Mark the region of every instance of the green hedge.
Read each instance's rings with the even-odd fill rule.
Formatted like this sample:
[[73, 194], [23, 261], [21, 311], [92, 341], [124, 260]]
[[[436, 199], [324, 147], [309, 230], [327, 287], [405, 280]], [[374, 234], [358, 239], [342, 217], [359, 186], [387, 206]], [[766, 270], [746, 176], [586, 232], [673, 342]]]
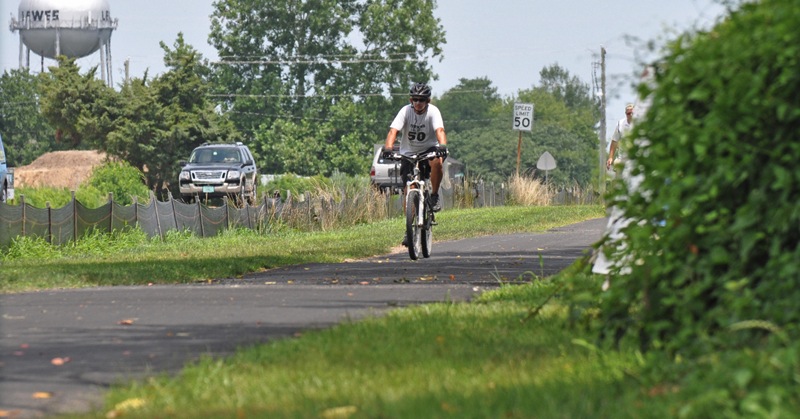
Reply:
[[[612, 279], [612, 287], [604, 301], [603, 317], [607, 329], [632, 331], [641, 338], [644, 348], [664, 348], [672, 353], [695, 354], [714, 349], [757, 345], [773, 338], [776, 329], [796, 338], [800, 309], [800, 145], [800, 3], [796, 0], [767, 0], [745, 4], [709, 32], [683, 36], [671, 44], [668, 55], [657, 65], [654, 87], [641, 86], [641, 93], [652, 98], [651, 108], [633, 131], [632, 138], [648, 138], [649, 145], [632, 144], [630, 151], [645, 179], [638, 191], [619, 190], [614, 197], [627, 215], [637, 220], [627, 228], [624, 255], [632, 272]], [[734, 327], [750, 320], [759, 320], [764, 327]]]

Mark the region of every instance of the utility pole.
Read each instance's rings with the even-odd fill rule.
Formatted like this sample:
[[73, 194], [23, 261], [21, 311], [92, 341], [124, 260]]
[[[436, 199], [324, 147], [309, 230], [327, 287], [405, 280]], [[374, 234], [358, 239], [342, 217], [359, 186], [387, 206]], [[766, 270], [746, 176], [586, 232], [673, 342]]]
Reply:
[[130, 65], [130, 58], [127, 58], [124, 63], [125, 79], [125, 84], [126, 84], [130, 81], [129, 77]]
[[606, 105], [606, 65], [605, 61], [606, 51], [604, 47], [601, 47], [601, 61], [600, 65], [601, 71], [601, 76], [600, 113], [599, 146], [599, 179], [599, 190], [601, 195], [605, 195], [606, 183]]

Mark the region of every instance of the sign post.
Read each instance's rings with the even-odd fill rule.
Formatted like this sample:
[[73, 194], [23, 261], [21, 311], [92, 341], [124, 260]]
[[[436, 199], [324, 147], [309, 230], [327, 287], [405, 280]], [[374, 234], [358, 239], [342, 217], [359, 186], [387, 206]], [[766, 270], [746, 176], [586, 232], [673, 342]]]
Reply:
[[522, 131], [526, 131], [530, 132], [532, 128], [534, 113], [534, 105], [526, 103], [514, 103], [514, 117], [512, 127], [513, 130], [519, 131], [517, 158], [517, 164], [516, 173], [518, 178], [520, 174], [521, 152], [521, 147]]

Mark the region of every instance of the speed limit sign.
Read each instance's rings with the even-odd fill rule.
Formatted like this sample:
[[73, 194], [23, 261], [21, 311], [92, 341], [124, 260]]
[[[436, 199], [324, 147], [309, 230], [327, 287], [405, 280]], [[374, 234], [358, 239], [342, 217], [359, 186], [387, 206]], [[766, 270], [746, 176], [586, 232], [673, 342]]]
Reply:
[[524, 131], [531, 131], [533, 122], [534, 112], [534, 105], [525, 103], [514, 103], [514, 117], [512, 126], [513, 130]]

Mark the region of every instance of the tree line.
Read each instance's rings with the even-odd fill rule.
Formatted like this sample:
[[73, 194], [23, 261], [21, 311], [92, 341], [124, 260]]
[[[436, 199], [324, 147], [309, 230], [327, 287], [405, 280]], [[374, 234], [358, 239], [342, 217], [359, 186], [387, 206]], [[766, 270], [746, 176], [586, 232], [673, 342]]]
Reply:
[[501, 182], [516, 172], [516, 136], [510, 129], [513, 102], [535, 103], [535, 121], [532, 133], [523, 135], [522, 168], [529, 173], [544, 150], [555, 156], [559, 167], [547, 177], [554, 185], [587, 187], [595, 178], [598, 108], [587, 84], [554, 63], [540, 71], [540, 84], [503, 98], [487, 77], [460, 80], [459, 85], [437, 94], [432, 61], [441, 60], [446, 31], [435, 13], [434, 0], [319, 0], [305, 1], [228, 0], [215, 2], [210, 22], [209, 42], [221, 57], [216, 61], [207, 60], [179, 34], [171, 46], [161, 41], [166, 71], [155, 76], [132, 77], [112, 89], [96, 78], [97, 67], [82, 71], [73, 60], [62, 57], [46, 72], [34, 75], [25, 70], [9, 70], [0, 77], [0, 127], [11, 163], [20, 167], [48, 151], [68, 149], [99, 149], [142, 170], [151, 189], [157, 192], [174, 185], [182, 162], [193, 148], [205, 142], [244, 141], [255, 152], [262, 173], [292, 173], [300, 175], [367, 175], [371, 161], [372, 145], [383, 141], [388, 125], [399, 108], [407, 103], [408, 87], [417, 80], [434, 85], [434, 101], [444, 115], [452, 155], [466, 164], [472, 178]]

